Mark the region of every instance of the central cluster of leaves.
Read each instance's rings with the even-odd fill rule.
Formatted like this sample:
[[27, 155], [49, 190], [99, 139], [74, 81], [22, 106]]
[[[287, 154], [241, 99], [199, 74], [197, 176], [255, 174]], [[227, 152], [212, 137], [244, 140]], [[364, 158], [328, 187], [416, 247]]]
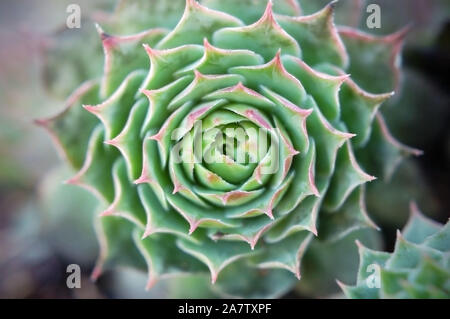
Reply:
[[[276, 293], [290, 286], [295, 278], [286, 269], [300, 279], [300, 260], [311, 239], [318, 234], [319, 212], [326, 217], [320, 219], [320, 235], [329, 238], [340, 236], [356, 225], [373, 226], [364, 211], [362, 184], [375, 178], [362, 171], [352, 149], [362, 149], [366, 157], [371, 157], [369, 144], [372, 122], [376, 122], [373, 136], [392, 142], [377, 108], [392, 94], [369, 94], [359, 87], [342, 69], [349, 67], [349, 57], [332, 20], [332, 4], [311, 16], [296, 17], [273, 14], [271, 1], [259, 21], [247, 25], [231, 15], [209, 9], [192, 0], [188, 0], [182, 18], [172, 31], [156, 28], [129, 36], [111, 36], [99, 28], [105, 54], [104, 76], [101, 81], [86, 82], [69, 100], [69, 106], [63, 113], [45, 123], [55, 134], [68, 159], [79, 172], [68, 182], [89, 188], [101, 201], [101, 217], [98, 221], [98, 232], [102, 250], [95, 277], [106, 263], [123, 263], [141, 266], [143, 256], [149, 270], [149, 287], [159, 278], [183, 271], [194, 272], [209, 268], [212, 279], [228, 293], [237, 294], [250, 289]], [[364, 37], [350, 30], [346, 36], [361, 44]], [[232, 278], [245, 273], [238, 282]]]

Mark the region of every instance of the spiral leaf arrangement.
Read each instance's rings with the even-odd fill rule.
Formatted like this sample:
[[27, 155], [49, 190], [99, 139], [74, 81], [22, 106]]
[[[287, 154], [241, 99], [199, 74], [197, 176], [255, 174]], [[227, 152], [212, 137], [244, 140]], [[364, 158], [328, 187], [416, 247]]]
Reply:
[[[450, 247], [450, 223], [442, 225], [431, 220], [422, 215], [415, 204], [411, 204], [411, 217], [402, 232], [398, 231], [396, 243], [393, 253], [380, 252], [369, 249], [357, 242], [360, 256], [360, 264], [356, 286], [349, 286], [339, 283], [345, 294], [350, 298], [399, 298], [403, 299], [418, 298], [450, 298], [450, 261], [449, 257]], [[370, 265], [376, 265], [373, 269], [376, 273], [366, 271]], [[377, 276], [377, 278], [369, 278], [369, 276]], [[366, 284], [373, 279], [370, 285]]]
[[[402, 145], [391, 136], [378, 108], [390, 97], [399, 80], [399, 57], [404, 31], [385, 37], [374, 37], [350, 28], [337, 29], [333, 22], [334, 2], [312, 15], [302, 16], [300, 6], [294, 1], [250, 1], [203, 1], [208, 7], [191, 0], [186, 0], [183, 16], [170, 30], [158, 14], [164, 11], [168, 21], [172, 21], [171, 8], [166, 2], [146, 1], [134, 7], [123, 4], [106, 24], [110, 30], [140, 32], [124, 36], [112, 35], [98, 28], [104, 51], [104, 72], [101, 80], [87, 81], [72, 94], [61, 114], [38, 122], [49, 130], [65, 158], [78, 172], [67, 182], [84, 187], [96, 195], [100, 204], [96, 225], [101, 251], [93, 276], [97, 278], [105, 267], [118, 264], [148, 268], [148, 289], [159, 279], [182, 273], [209, 272], [215, 290], [223, 295], [252, 296], [276, 296], [288, 290], [300, 277], [301, 259], [312, 239], [338, 240], [353, 230], [363, 227], [377, 228], [367, 216], [364, 205], [364, 184], [375, 179], [374, 175], [388, 177], [403, 156], [420, 152]], [[149, 25], [150, 21], [161, 21], [161, 25]]]

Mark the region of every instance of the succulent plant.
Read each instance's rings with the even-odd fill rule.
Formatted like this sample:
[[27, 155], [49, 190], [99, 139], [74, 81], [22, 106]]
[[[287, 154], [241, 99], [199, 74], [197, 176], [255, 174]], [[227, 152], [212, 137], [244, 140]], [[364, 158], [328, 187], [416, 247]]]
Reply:
[[340, 283], [342, 290], [350, 298], [450, 298], [450, 222], [442, 225], [427, 218], [421, 214], [416, 205], [412, 203], [410, 218], [402, 232], [397, 231], [397, 238], [394, 251], [391, 253], [375, 251], [365, 247], [357, 241], [360, 258], [360, 263], [356, 285], [351, 287]]
[[[97, 278], [103, 269], [118, 264], [148, 269], [148, 288], [159, 279], [182, 273], [203, 273], [209, 270], [214, 292], [223, 296], [273, 297], [284, 293], [299, 280], [301, 259], [312, 240], [339, 241], [356, 229], [375, 226], [368, 217], [364, 205], [364, 184], [375, 179], [371, 174], [388, 178], [402, 158], [420, 152], [398, 143], [391, 135], [378, 108], [391, 96], [399, 81], [399, 59], [404, 30], [385, 37], [374, 37], [350, 28], [337, 29], [333, 22], [333, 2], [314, 14], [302, 16], [300, 4], [291, 0], [267, 1], [207, 0], [200, 4], [193, 0], [187, 0], [180, 20], [175, 27], [147, 24], [163, 20], [158, 14], [166, 12], [169, 26], [173, 10], [156, 1], [138, 2], [127, 10], [125, 3], [105, 24], [106, 31], [98, 27], [105, 55], [103, 77], [83, 83], [69, 98], [65, 109], [58, 115], [37, 122], [50, 132], [64, 157], [78, 173], [66, 182], [85, 187], [99, 199], [96, 227], [101, 248], [100, 256], [92, 277]], [[123, 30], [141, 31], [131, 35], [110, 35]], [[153, 12], [144, 8], [159, 8]]]
[[294, 292], [300, 296], [304, 296], [310, 298], [332, 298], [336, 297], [343, 298], [343, 293], [336, 281], [351, 283], [354, 279], [357, 273], [359, 264], [358, 251], [355, 240], [374, 250], [382, 250], [384, 246], [383, 236], [381, 232], [370, 228], [362, 228], [351, 232], [340, 240], [321, 240], [319, 231], [319, 238], [312, 241], [305, 254], [302, 259], [301, 269], [302, 275], [301, 279], [294, 288]]

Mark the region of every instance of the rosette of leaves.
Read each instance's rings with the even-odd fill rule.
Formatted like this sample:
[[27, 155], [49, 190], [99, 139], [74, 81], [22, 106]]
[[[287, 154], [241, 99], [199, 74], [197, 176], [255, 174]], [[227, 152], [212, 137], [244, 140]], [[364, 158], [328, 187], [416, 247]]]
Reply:
[[371, 250], [358, 243], [360, 262], [356, 286], [340, 285], [347, 297], [352, 298], [435, 298], [450, 298], [450, 261], [449, 257], [450, 247], [450, 222], [442, 225], [423, 216], [414, 204], [411, 204], [411, 217], [402, 232], [398, 231], [394, 251], [390, 253]]
[[[364, 184], [376, 177], [366, 174], [358, 163], [359, 159], [379, 174], [389, 174], [402, 157], [415, 152], [396, 141], [390, 134], [378, 110], [382, 103], [390, 97], [398, 79], [398, 59], [404, 31], [384, 38], [372, 37], [352, 29], [346, 29], [339, 33], [333, 22], [333, 3], [312, 15], [302, 16], [300, 6], [294, 1], [218, 1], [205, 1], [208, 7], [191, 0], [187, 0], [183, 15], [173, 29], [155, 27], [130, 35], [112, 35], [98, 27], [105, 55], [104, 72], [101, 80], [91, 80], [81, 85], [68, 100], [66, 108], [57, 116], [37, 122], [49, 130], [64, 157], [78, 172], [67, 182], [84, 187], [97, 196], [99, 203], [96, 225], [101, 251], [93, 277], [98, 277], [104, 268], [120, 264], [148, 269], [148, 288], [159, 279], [182, 273], [209, 273], [214, 292], [223, 296], [273, 297], [284, 293], [300, 279], [300, 266], [303, 255], [312, 239], [319, 235], [322, 240], [337, 241], [356, 229], [375, 226], [368, 217], [364, 207]], [[110, 21], [134, 24], [123, 7]], [[265, 153], [258, 152], [261, 139], [255, 132], [263, 132], [270, 138]], [[213, 161], [198, 161], [196, 147], [199, 143]], [[126, 27], [134, 30], [145, 20], [136, 18], [137, 27]], [[245, 154], [243, 162], [236, 159], [237, 153]], [[227, 130], [243, 132], [241, 138]], [[347, 70], [355, 74], [355, 79], [349, 77]], [[374, 94], [364, 90], [371, 85]]]

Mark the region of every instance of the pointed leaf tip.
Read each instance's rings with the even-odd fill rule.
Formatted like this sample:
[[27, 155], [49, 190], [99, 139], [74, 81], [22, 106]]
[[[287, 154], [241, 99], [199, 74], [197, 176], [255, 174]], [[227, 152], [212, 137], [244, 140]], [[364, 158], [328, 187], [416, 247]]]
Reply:
[[100, 110], [98, 106], [86, 105], [83, 104], [82, 107], [89, 112], [95, 115], [96, 115], [100, 113]]
[[45, 128], [47, 128], [49, 124], [49, 119], [35, 119], [32, 121], [35, 125]]
[[273, 213], [271, 209], [269, 209], [263, 212], [272, 220], [274, 220], [274, 218]]
[[151, 46], [145, 43], [142, 44], [147, 54], [150, 59], [154, 58], [158, 55], [157, 54], [158, 51], [152, 48], [151, 47]]
[[113, 139], [104, 141], [104, 144], [111, 145], [117, 147], [119, 147], [120, 143], [121, 142], [117, 139], [115, 138]]
[[417, 201], [411, 200], [409, 204], [410, 216], [411, 214], [410, 219], [412, 216], [413, 215], [422, 215], [420, 211], [416, 202]]
[[114, 215], [114, 208], [115, 204], [113, 203], [112, 205], [107, 208], [107, 209], [102, 212], [101, 212], [99, 216], [101, 217], [105, 217]]
[[79, 184], [79, 180], [78, 176], [75, 176], [67, 180], [63, 181], [63, 184], [74, 185], [75, 185]]
[[93, 270], [90, 276], [90, 280], [93, 282], [96, 282], [101, 275], [102, 273], [102, 267], [98, 265], [96, 265]]
[[157, 279], [155, 278], [149, 278], [146, 284], [145, 290], [148, 291], [152, 288], [153, 288], [157, 281]]
[[273, 15], [273, 5], [272, 0], [268, 0], [265, 10], [260, 20], [261, 21], [266, 21], [266, 20], [273, 24], [274, 22], [276, 25], [276, 22]]
[[137, 179], [132, 182], [137, 185], [139, 184], [148, 183], [151, 181], [146, 175], [142, 175]]
[[337, 4], [339, 1], [337, 0], [331, 0], [333, 1], [329, 2], [327, 6], [328, 6], [334, 9]]
[[98, 24], [100, 23], [95, 23], [95, 27], [98, 33], [100, 34], [104, 33], [104, 32], [103, 28]]
[[95, 27], [97, 32], [100, 36], [101, 40], [103, 41], [107, 38], [111, 36], [107, 34], [100, 25], [101, 24], [95, 23]]
[[357, 244], [358, 249], [362, 249], [366, 247], [357, 239], [355, 241], [356, 246]]
[[192, 235], [197, 228], [198, 228], [198, 222], [189, 222], [189, 229], [188, 234], [191, 235]]
[[335, 280], [337, 285], [339, 286], [341, 290], [345, 292], [345, 291], [347, 287], [347, 285], [346, 285], [339, 280], [337, 279]]

